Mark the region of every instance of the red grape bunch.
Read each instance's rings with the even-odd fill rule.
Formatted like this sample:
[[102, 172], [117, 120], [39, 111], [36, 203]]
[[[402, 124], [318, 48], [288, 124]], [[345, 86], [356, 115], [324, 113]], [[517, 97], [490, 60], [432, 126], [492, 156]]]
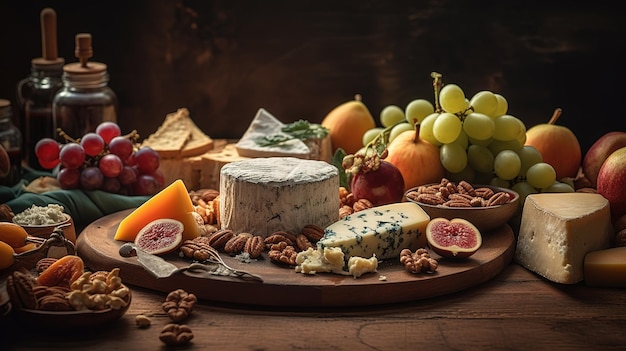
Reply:
[[35, 153], [41, 166], [47, 169], [55, 170], [57, 180], [63, 189], [101, 190], [107, 192], [128, 195], [152, 195], [164, 187], [164, 178], [162, 173], [159, 169], [160, 159], [159, 154], [150, 147], [137, 147], [138, 134], [134, 131], [127, 135], [122, 135], [119, 126], [113, 122], [101, 122], [94, 132], [90, 132], [75, 140], [60, 130], [59, 134], [67, 141], [62, 144], [51, 138], [44, 138], [38, 141], [35, 147]]

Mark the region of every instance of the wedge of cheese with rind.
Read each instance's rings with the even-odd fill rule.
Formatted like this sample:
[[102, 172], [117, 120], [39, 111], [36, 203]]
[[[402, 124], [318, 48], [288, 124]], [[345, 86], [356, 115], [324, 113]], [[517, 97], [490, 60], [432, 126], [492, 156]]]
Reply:
[[258, 140], [267, 136], [276, 135], [285, 137], [289, 137], [288, 133], [283, 133], [282, 129], [285, 125], [264, 109], [260, 108], [253, 120], [244, 134], [236, 144], [237, 151], [240, 156], [253, 158], [262, 157], [294, 157], [304, 159], [310, 159], [311, 149], [302, 141], [298, 139], [292, 139], [276, 145], [268, 146], [263, 146], [259, 145]]
[[151, 222], [158, 219], [175, 219], [183, 223], [184, 227], [183, 236], [183, 240], [192, 239], [196, 237], [200, 234], [200, 229], [193, 214], [194, 212], [194, 207], [187, 189], [182, 180], [178, 179], [142, 204], [123, 219], [116, 230], [114, 240], [133, 242], [141, 229]]
[[526, 268], [556, 283], [569, 284], [574, 284], [582, 281], [584, 277], [584, 257], [588, 252], [609, 248], [613, 237], [613, 229], [611, 224], [609, 203], [604, 197], [598, 194], [586, 193], [543, 193], [529, 195], [525, 200], [515, 254], [515, 261]]
[[318, 248], [339, 247], [344, 252], [346, 261], [355, 256], [367, 258], [375, 256], [379, 259], [390, 259], [398, 257], [401, 251], [406, 248], [413, 250], [427, 245], [425, 231], [430, 218], [428, 214], [418, 205], [410, 202], [403, 202], [379, 206], [356, 212], [326, 227], [324, 236], [317, 242]]

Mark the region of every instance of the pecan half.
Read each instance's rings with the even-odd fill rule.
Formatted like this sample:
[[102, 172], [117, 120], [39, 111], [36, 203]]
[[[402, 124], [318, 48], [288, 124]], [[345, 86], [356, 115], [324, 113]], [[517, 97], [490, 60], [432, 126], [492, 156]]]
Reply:
[[194, 260], [201, 261], [207, 260], [210, 256], [209, 251], [211, 246], [209, 244], [209, 238], [205, 237], [195, 237], [197, 238], [187, 240], [183, 243], [179, 249], [179, 256], [189, 258]]
[[472, 197], [476, 195], [476, 193], [474, 187], [469, 183], [466, 181], [462, 180], [458, 183], [457, 188], [458, 192], [462, 194], [467, 194], [472, 196]]
[[324, 236], [325, 232], [323, 228], [317, 225], [313, 224], [309, 224], [304, 226], [302, 230], [302, 234], [306, 236], [310, 241], [315, 242], [319, 241], [323, 236]]
[[422, 203], [433, 205], [441, 205], [445, 202], [444, 198], [440, 195], [435, 194], [423, 193], [424, 194], [419, 194], [415, 200]]
[[36, 295], [35, 297], [34, 289], [37, 284], [36, 278], [28, 272], [16, 271], [7, 277], [7, 291], [12, 305], [17, 308], [30, 309], [37, 309], [38, 305]]
[[248, 254], [252, 258], [256, 258], [260, 256], [265, 249], [264, 238], [258, 235], [256, 235], [247, 239], [246, 243], [244, 247], [244, 252]]
[[313, 245], [309, 239], [308, 238], [308, 237], [303, 234], [301, 234], [297, 236], [296, 244], [298, 248], [300, 251], [304, 251], [311, 247], [313, 247]]
[[510, 196], [508, 193], [504, 192], [498, 192], [491, 196], [487, 202], [487, 206], [495, 206], [504, 204], [510, 201]]
[[478, 196], [482, 198], [487, 200], [488, 199], [494, 194], [494, 191], [492, 189], [485, 187], [481, 187], [476, 189], [475, 190], [476, 196]]
[[51, 265], [59, 259], [52, 257], [44, 257], [37, 262], [35, 266], [35, 270], [39, 273], [43, 272], [45, 270]]
[[247, 240], [253, 235], [249, 233], [239, 233], [231, 238], [224, 246], [224, 251], [227, 253], [238, 253], [243, 251], [245, 247]]
[[443, 204], [444, 206], [453, 207], [472, 207], [469, 200], [462, 200], [458, 199], [460, 200], [451, 200], [447, 201]]
[[297, 240], [297, 239], [294, 235], [292, 239], [292, 235], [286, 232], [281, 231], [275, 232], [263, 240], [266, 247], [267, 248], [271, 247], [274, 244], [281, 242], [285, 242], [289, 245], [294, 245]]
[[226, 243], [234, 236], [234, 232], [231, 230], [227, 229], [223, 229], [223, 230], [218, 231], [211, 235], [209, 238], [208, 244], [212, 247], [218, 250], [219, 250], [223, 249]]

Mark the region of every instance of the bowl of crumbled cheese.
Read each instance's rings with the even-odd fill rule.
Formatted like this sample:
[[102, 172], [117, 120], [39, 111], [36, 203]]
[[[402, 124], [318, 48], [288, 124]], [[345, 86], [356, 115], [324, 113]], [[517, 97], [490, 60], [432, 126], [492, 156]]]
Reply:
[[64, 237], [74, 243], [76, 242], [76, 229], [72, 217], [68, 214], [64, 212], [64, 207], [57, 204], [49, 204], [46, 206], [40, 206], [34, 205], [17, 214], [13, 218], [13, 222], [23, 227], [29, 235], [47, 239], [56, 228], [60, 228], [63, 232]]

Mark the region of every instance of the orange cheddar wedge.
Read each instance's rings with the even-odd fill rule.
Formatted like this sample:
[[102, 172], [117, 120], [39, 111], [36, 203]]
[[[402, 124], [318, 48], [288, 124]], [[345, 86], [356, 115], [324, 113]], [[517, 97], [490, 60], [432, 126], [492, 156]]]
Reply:
[[186, 187], [181, 179], [177, 179], [167, 187], [152, 197], [122, 220], [117, 229], [114, 238], [115, 240], [132, 242], [143, 227], [154, 220], [167, 218], [171, 219], [175, 219], [183, 223], [184, 227], [183, 236], [183, 240], [192, 239], [200, 235], [200, 229], [193, 215], [194, 207], [191, 201], [188, 191]]

